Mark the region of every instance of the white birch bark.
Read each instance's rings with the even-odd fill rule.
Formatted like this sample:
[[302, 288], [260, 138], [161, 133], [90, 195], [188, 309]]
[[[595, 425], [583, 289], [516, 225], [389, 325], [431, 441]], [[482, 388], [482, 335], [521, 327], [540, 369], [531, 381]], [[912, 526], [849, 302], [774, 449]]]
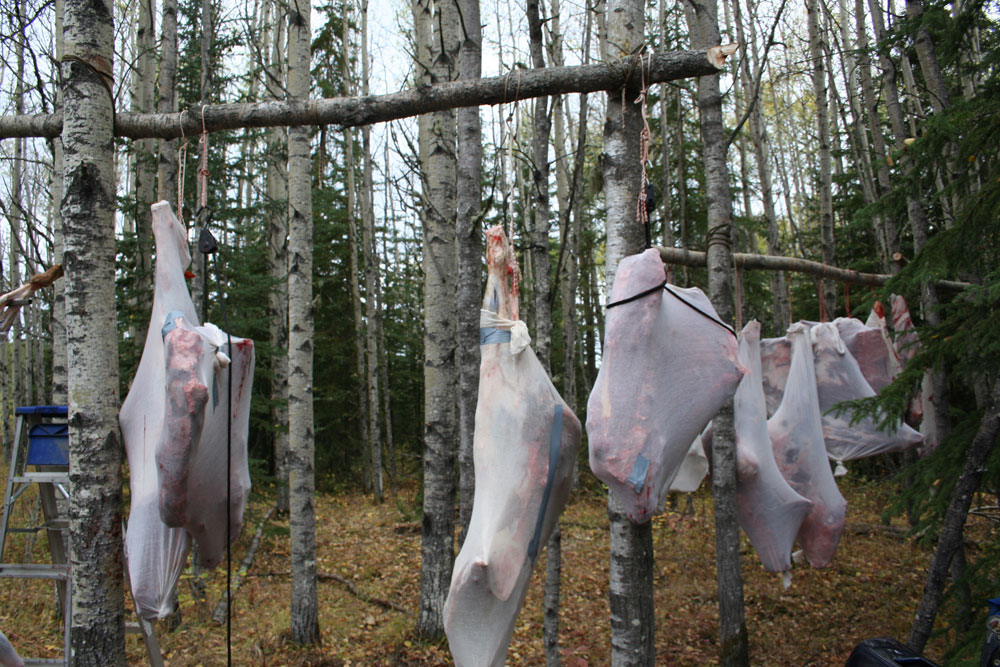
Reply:
[[[858, 71], [860, 75], [860, 81], [866, 121], [871, 134], [871, 145], [874, 152], [876, 177], [878, 186], [877, 197], [885, 196], [891, 189], [891, 185], [888, 167], [886, 162], [887, 154], [871, 73], [871, 64], [868, 52], [868, 40], [865, 22], [866, 13], [863, 8], [863, 0], [855, 0], [855, 9], [857, 32]], [[879, 234], [884, 240], [886, 253], [891, 263], [900, 250], [898, 227], [895, 221], [889, 214], [881, 218], [882, 228]], [[893, 271], [898, 270], [898, 264], [890, 263], [888, 270]]]
[[[157, 113], [168, 114], [177, 111], [176, 86], [177, 54], [177, 0], [163, 0], [157, 97]], [[161, 139], [159, 143], [159, 153], [157, 183], [157, 200], [167, 200], [173, 204], [177, 201], [178, 155], [178, 144], [176, 139]], [[182, 216], [181, 207], [177, 206], [177, 215]]]
[[[531, 244], [531, 264], [533, 279], [533, 307], [535, 330], [533, 345], [536, 355], [547, 373], [551, 371], [551, 333], [552, 329], [550, 299], [551, 289], [548, 234], [550, 213], [549, 194], [549, 164], [548, 157], [551, 124], [549, 106], [549, 96], [535, 97], [532, 118], [532, 194], [531, 217], [532, 221]], [[533, 68], [545, 69], [540, 0], [527, 0], [527, 17], [529, 29], [529, 48]]]
[[[369, 429], [369, 400], [366, 385], [367, 379], [365, 355], [365, 326], [362, 310], [360, 284], [361, 271], [359, 267], [358, 258], [362, 251], [357, 211], [356, 164], [354, 149], [355, 137], [353, 128], [348, 128], [345, 133], [345, 169], [346, 173], [345, 196], [345, 205], [347, 221], [350, 259], [349, 264], [351, 279], [352, 309], [354, 324], [355, 350], [355, 362], [357, 378], [360, 388], [358, 395], [359, 401], [359, 430], [362, 452], [370, 452]], [[342, 73], [348, 96], [354, 94], [354, 81], [349, 70], [350, 56], [350, 21], [344, 21], [342, 36], [343, 51], [342, 58]], [[372, 483], [370, 457], [364, 459], [363, 487], [367, 491], [371, 489]]]
[[[613, 496], [608, 494], [608, 511], [610, 526], [610, 585], [609, 589], [612, 635], [612, 663], [615, 667], [650, 666], [655, 664], [655, 626], [653, 596], [653, 550], [651, 522], [637, 526], [631, 522]], [[636, 204], [641, 184], [641, 172], [639, 160], [639, 139], [642, 123], [641, 109], [634, 104], [638, 91], [635, 86], [608, 93], [603, 138], [603, 172], [606, 214], [605, 278], [607, 293], [611, 292], [618, 262], [623, 258], [641, 251], [645, 244], [644, 228], [636, 218]], [[604, 60], [614, 61], [644, 41], [644, 18], [643, 3], [635, 0], [611, 0], [607, 6], [607, 38], [602, 48]]]
[[[819, 223], [823, 263], [834, 264], [834, 228], [832, 198], [832, 166], [828, 95], [825, 55], [825, 37], [821, 31], [818, 0], [806, 0], [810, 55], [812, 62], [812, 79], [816, 108], [819, 172]], [[822, 280], [822, 300], [825, 306], [826, 317], [831, 320], [835, 317], [836, 299], [836, 284], [829, 280]]]
[[[475, 485], [473, 447], [480, 364], [478, 303], [482, 290], [481, 286], [483, 242], [482, 231], [482, 126], [479, 108], [464, 108], [457, 111], [458, 136], [457, 209], [456, 227], [458, 274], [457, 297], [459, 397], [459, 492], [460, 504], [459, 519], [460, 529], [459, 548], [463, 541], [471, 516]], [[460, 3], [462, 27], [462, 39], [459, 57], [459, 79], [464, 80], [480, 79], [482, 67], [482, 30], [479, 0], [464, 0]]]
[[[271, 346], [271, 392], [274, 439], [275, 474], [278, 480], [276, 503], [279, 513], [289, 512], [288, 461], [288, 296], [287, 292], [288, 256], [287, 131], [282, 128], [271, 128], [267, 136], [266, 188], [268, 204], [268, 252], [269, 274], [272, 284], [268, 297], [269, 335]], [[285, 4], [279, 0], [274, 0], [271, 23], [268, 29], [269, 47], [269, 63], [265, 73], [266, 88], [271, 99], [279, 99], [283, 96], [286, 12]]]
[[[135, 294], [141, 303], [147, 303], [152, 294], [152, 223], [151, 206], [154, 202], [157, 157], [155, 155], [155, 139], [141, 139], [130, 143], [133, 153], [133, 179], [132, 186], [135, 199], [135, 228], [137, 243]], [[153, 19], [155, 12], [155, 0], [138, 0], [138, 13], [135, 37], [136, 63], [132, 78], [132, 111], [136, 113], [150, 113], [154, 110], [153, 87], [155, 79], [155, 33]], [[147, 320], [139, 317], [135, 333], [135, 341], [140, 354], [145, 341]]]
[[[739, 552], [740, 538], [736, 504], [736, 464], [732, 401], [728, 401], [713, 420], [712, 487], [715, 511], [715, 538], [718, 600], [720, 613], [719, 663], [725, 667], [740, 667], [749, 665], [748, 642], [743, 601], [743, 586]], [[708, 225], [707, 256], [710, 299], [721, 321], [732, 322], [731, 268], [732, 264], [730, 241], [733, 211], [726, 157], [726, 139], [723, 124], [719, 76], [715, 75], [698, 78], [698, 103], [701, 126], [707, 201]], [[695, 5], [695, 12], [686, 12], [691, 29], [692, 41], [700, 46], [718, 44], [720, 40], [716, 0], [705, 0]]]
[[[424, 351], [425, 355], [424, 392], [425, 415], [421, 590], [417, 629], [422, 636], [436, 638], [443, 635], [443, 610], [449, 587], [454, 555], [454, 505], [456, 489], [455, 464], [457, 449], [457, 409], [454, 388], [458, 380], [456, 365], [456, 329], [454, 319], [457, 268], [455, 246], [456, 184], [456, 120], [454, 111], [440, 111], [418, 119], [422, 180], [423, 247], [425, 320]], [[451, 2], [436, 4], [431, 0], [414, 0], [414, 11], [418, 80], [429, 84], [453, 80], [456, 76], [459, 45], [459, 26], [456, 6]]]
[[[380, 421], [378, 336], [381, 314], [379, 309], [380, 289], [378, 272], [379, 266], [376, 246], [373, 201], [374, 194], [370, 131], [370, 126], [362, 126], [363, 193], [362, 198], [363, 241], [365, 266], [366, 317], [367, 323], [366, 338], [368, 375], [367, 379], [369, 414], [368, 434], [370, 450], [374, 499], [380, 504], [384, 498], [384, 485], [382, 469], [382, 442]], [[368, 18], [368, 0], [361, 0], [361, 25], [362, 95], [369, 94], [369, 65], [367, 24]]]
[[[767, 223], [767, 252], [771, 255], [783, 255], [777, 212], [774, 203], [774, 192], [771, 169], [770, 144], [766, 126], [758, 103], [754, 105], [749, 118], [750, 130], [760, 186], [760, 194]], [[772, 324], [774, 333], [782, 333], [790, 322], [788, 286], [783, 270], [770, 273], [770, 279], [772, 298]], [[750, 58], [744, 56], [741, 74], [748, 89], [752, 81], [761, 86], [763, 74], [757, 47], [756, 17], [751, 13], [747, 23], [750, 31]], [[737, 2], [737, 16], [736, 25], [738, 42], [742, 45], [747, 43], [743, 35], [743, 26]]]
[[113, 101], [110, 93], [113, 50], [113, 17], [111, 4], [105, 0], [67, 0], [64, 21], [63, 100], [64, 194], [61, 207], [65, 231], [64, 253], [67, 342], [67, 355], [73, 360], [68, 372], [70, 480], [71, 587], [73, 591], [71, 627], [75, 666], [125, 665], [121, 474], [121, 446], [118, 433], [118, 365], [117, 332], [114, 303], [114, 226]]
[[[291, 639], [298, 644], [316, 644], [319, 640], [315, 531], [314, 415], [313, 410], [313, 350], [314, 338], [312, 273], [313, 255], [312, 186], [310, 163], [310, 128], [290, 128], [288, 142], [289, 258], [288, 281], [289, 319], [288, 357], [289, 373], [289, 492], [290, 504], [292, 592], [291, 601]], [[310, 91], [311, 32], [310, 28], [311, 6], [306, 0], [290, 0], [289, 5], [287, 99], [293, 104], [306, 104]]]
[[[52, 381], [51, 390], [53, 405], [67, 405], [67, 374], [64, 281], [60, 280], [53, 285], [53, 307], [50, 322], [52, 341]], [[61, 136], [52, 139], [53, 166], [51, 184], [51, 221], [53, 241], [54, 262], [63, 263], [64, 237], [64, 230], [61, 212], [61, 206], [63, 195], [63, 141]], [[63, 54], [63, 30], [64, 0], [57, 0], [55, 7], [55, 61], [61, 62]], [[60, 88], [56, 94], [55, 111], [60, 111], [62, 107], [62, 93]], [[6, 433], [6, 429], [1, 429], [0, 433]]]
[[[6, 210], [10, 233], [8, 251], [9, 283], [12, 289], [22, 284], [22, 258], [26, 264], [28, 259], [23, 250], [22, 231], [25, 220], [23, 194], [24, 138], [15, 138], [10, 173], [10, 197]], [[28, 352], [28, 336], [25, 330], [29, 315], [27, 310], [23, 310], [15, 319], [11, 331], [12, 369], [14, 406], [31, 404], [29, 378], [30, 356]], [[15, 79], [14, 101], [15, 111], [19, 116], [24, 113], [24, 75], [26, 34], [23, 15], [24, 9], [22, 0], [14, 0], [13, 28], [22, 36], [16, 40], [14, 73]], [[31, 275], [26, 265], [24, 275]]]

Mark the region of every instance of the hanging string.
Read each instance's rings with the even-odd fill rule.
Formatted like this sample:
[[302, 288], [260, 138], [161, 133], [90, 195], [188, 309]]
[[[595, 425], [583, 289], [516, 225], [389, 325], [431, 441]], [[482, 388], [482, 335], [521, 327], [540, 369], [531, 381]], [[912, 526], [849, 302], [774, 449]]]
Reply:
[[[637, 221], [644, 225], [646, 248], [651, 248], [651, 235], [649, 213], [647, 203], [647, 188], [649, 184], [646, 169], [648, 161], [651, 138], [651, 133], [647, 115], [646, 100], [648, 88], [645, 75], [646, 71], [643, 66], [643, 56], [639, 56], [640, 64], [641, 90], [635, 103], [640, 105], [643, 123], [643, 127], [640, 133], [640, 153], [639, 158], [642, 171], [636, 210]], [[651, 69], [652, 52], [647, 60]]]
[[183, 191], [186, 172], [186, 156], [188, 143], [184, 133], [183, 121], [179, 121], [179, 126], [181, 133], [182, 143], [178, 150], [177, 196], [177, 208], [176, 213], [179, 221], [184, 227], [183, 210]]
[[[516, 68], [517, 76], [517, 82], [515, 90], [514, 100], [509, 112], [506, 117], [505, 122], [507, 129], [505, 152], [507, 156], [507, 162], [513, 168], [514, 161], [513, 154], [513, 138], [515, 134], [513, 125], [513, 121], [518, 107], [518, 100], [520, 92], [521, 80], [521, 68]], [[505, 205], [505, 212], [508, 242], [513, 246], [513, 216], [509, 215], [509, 210]], [[513, 72], [508, 72], [505, 78], [504, 89], [504, 100], [503, 104], [507, 104], [507, 88], [510, 77]]]
[[207, 210], [207, 182], [209, 174], [208, 167], [208, 135], [205, 124], [205, 109], [207, 105], [203, 105], [201, 114], [202, 126], [202, 132], [199, 138], [199, 145], [201, 149], [201, 166], [198, 173], [199, 199], [199, 215]]

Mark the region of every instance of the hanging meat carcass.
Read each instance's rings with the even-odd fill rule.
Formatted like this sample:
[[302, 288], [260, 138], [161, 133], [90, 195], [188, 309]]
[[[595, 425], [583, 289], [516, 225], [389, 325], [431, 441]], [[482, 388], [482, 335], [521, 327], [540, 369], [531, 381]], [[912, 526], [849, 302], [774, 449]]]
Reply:
[[[928, 369], [923, 376], [919, 393], [912, 399], [908, 409], [907, 422], [918, 426], [924, 440], [920, 453], [924, 457], [938, 448], [941, 437], [941, 426], [937, 420], [938, 413], [936, 405], [938, 399], [933, 380], [933, 370]], [[912, 358], [920, 349], [919, 338], [913, 324], [905, 299], [900, 295], [892, 295], [893, 324], [899, 345], [903, 346], [900, 350], [906, 361]]]
[[[165, 425], [156, 449], [160, 491], [159, 502], [160, 518], [170, 527], [185, 527], [197, 543], [202, 566], [211, 569], [219, 565], [225, 555], [227, 528], [227, 441], [230, 437], [231, 466], [229, 480], [229, 534], [234, 542], [241, 531], [244, 511], [250, 489], [247, 449], [251, 390], [255, 358], [253, 341], [241, 338], [230, 337], [213, 325], [193, 326], [181, 314], [170, 313], [163, 326], [166, 372]], [[232, 374], [232, 399], [230, 405], [229, 382], [230, 370]]]
[[872, 389], [877, 393], [890, 384], [901, 369], [898, 356], [884, 326], [884, 320], [870, 317], [869, 321], [876, 326], [865, 324], [854, 318], [836, 318], [833, 323], [847, 348], [859, 366], [861, 372]]
[[[867, 366], [875, 376], [893, 371], [892, 349], [887, 348], [880, 332], [862, 325], [859, 321], [840, 318], [834, 323], [818, 324], [804, 321], [798, 324], [813, 332], [814, 339], [822, 331], [825, 351], [821, 368], [818, 346], [815, 351], [817, 389], [827, 450], [831, 459], [840, 462], [908, 448], [920, 442], [920, 435], [904, 424], [892, 431], [880, 431], [876, 420], [866, 418], [851, 426], [851, 413], [838, 414], [827, 412], [839, 402], [868, 398], [875, 394], [862, 369]], [[790, 345], [787, 337], [762, 340], [761, 345], [764, 389], [770, 414], [774, 413], [785, 391], [790, 365]], [[844, 330], [866, 363], [859, 363], [839, 334]], [[847, 472], [838, 465], [838, 473]]]
[[813, 503], [798, 493], [786, 482], [776, 463], [769, 433], [762, 382], [762, 369], [760, 355], [760, 322], [752, 321], [744, 327], [739, 344], [739, 361], [746, 368], [746, 372], [736, 392], [734, 400], [734, 421], [737, 451], [737, 496], [739, 520], [767, 571], [784, 572], [791, 568], [790, 554], [802, 521], [812, 508]]
[[674, 477], [669, 484], [669, 491], [677, 493], [692, 493], [697, 491], [709, 470], [709, 464], [701, 436], [697, 436], [692, 443], [684, 457]]
[[508, 278], [516, 272], [516, 263], [501, 227], [487, 229], [488, 279], [481, 317], [480, 341], [482, 354], [474, 442], [475, 490], [473, 510], [465, 541], [456, 560], [444, 614], [445, 629], [457, 666], [502, 666], [536, 558], [552, 532], [571, 491], [573, 469], [581, 437], [581, 423], [559, 395], [531, 348], [525, 324], [518, 319], [516, 277], [513, 290], [508, 289]]
[[[131, 503], [126, 540], [130, 581], [139, 612], [145, 618], [163, 618], [171, 612], [171, 595], [190, 549], [190, 530], [198, 540], [205, 566], [217, 566], [224, 548], [226, 479], [225, 474], [226, 411], [228, 389], [224, 335], [213, 326], [195, 327], [198, 319], [185, 282], [184, 269], [191, 261], [184, 230], [165, 201], [152, 206], [152, 227], [157, 250], [152, 313], [143, 352], [134, 380], [120, 410], [119, 420], [129, 462]], [[249, 483], [246, 443], [253, 361], [253, 341], [234, 338], [233, 414], [233, 539], [238, 533]]]
[[785, 479], [796, 492], [814, 503], [798, 530], [798, 541], [812, 566], [818, 568], [830, 565], [845, 522], [846, 502], [837, 487], [826, 453], [809, 328], [800, 323], [790, 326], [787, 335], [791, 348], [791, 361], [786, 390], [778, 409], [768, 422], [768, 429], [778, 467]]
[[0, 664], [4, 667], [24, 667], [25, 663], [20, 657], [10, 642], [4, 634], [0, 631]]
[[921, 435], [906, 424], [900, 424], [896, 429], [889, 431], [879, 431], [878, 420], [869, 416], [852, 424], [852, 411], [837, 412], [830, 409], [840, 402], [873, 397], [875, 393], [866, 380], [859, 365], [847, 348], [840, 336], [837, 327], [831, 323], [822, 323], [814, 326], [810, 331], [810, 336], [813, 341], [816, 376], [820, 409], [823, 415], [823, 433], [829, 458], [839, 462], [890, 452], [901, 451], [916, 445], [921, 441]]
[[663, 264], [655, 248], [619, 262], [607, 314], [602, 364], [589, 399], [587, 424], [591, 469], [609, 488], [632, 521], [641, 524], [663, 509], [668, 487], [692, 443], [725, 402], [732, 397], [743, 371], [737, 360], [736, 336], [720, 321], [708, 299], [698, 288], [684, 289], [667, 285]]
[[119, 421], [129, 463], [130, 505], [126, 539], [131, 586], [139, 613], [147, 619], [164, 618], [172, 612], [171, 595], [183, 568], [190, 545], [190, 535], [182, 528], [171, 528], [162, 522], [159, 512], [159, 491], [156, 461], [156, 446], [164, 429], [164, 407], [166, 395], [166, 381], [164, 347], [160, 329], [168, 312], [177, 310], [196, 322], [195, 310], [185, 283], [184, 268], [191, 262], [185, 232], [164, 201], [153, 205], [152, 227], [156, 248], [156, 258], [152, 312], [142, 356], [131, 387], [122, 405]]

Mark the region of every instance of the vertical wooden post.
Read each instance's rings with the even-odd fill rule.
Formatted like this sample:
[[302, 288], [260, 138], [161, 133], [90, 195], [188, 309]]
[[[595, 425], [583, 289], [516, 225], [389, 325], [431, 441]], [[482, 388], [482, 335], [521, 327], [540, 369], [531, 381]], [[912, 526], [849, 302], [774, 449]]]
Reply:
[[114, 294], [114, 240], [115, 178], [113, 158], [113, 100], [112, 96], [113, 8], [108, 0], [67, 0], [65, 8], [64, 55], [61, 66], [63, 102], [64, 193], [61, 208], [65, 231], [65, 289], [68, 371], [71, 499], [70, 503], [72, 614], [72, 645], [75, 665], [125, 665], [121, 495], [121, 446], [118, 433], [118, 357]]

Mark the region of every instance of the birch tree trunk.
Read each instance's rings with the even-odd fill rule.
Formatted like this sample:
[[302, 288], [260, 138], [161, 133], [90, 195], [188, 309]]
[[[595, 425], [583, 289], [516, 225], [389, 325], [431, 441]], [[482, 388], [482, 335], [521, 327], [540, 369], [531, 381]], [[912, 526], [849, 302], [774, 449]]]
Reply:
[[[456, 121], [454, 111], [440, 111], [418, 119], [423, 193], [422, 199], [425, 324], [424, 346], [425, 354], [424, 391], [425, 414], [421, 592], [417, 629], [423, 637], [437, 638], [443, 635], [443, 610], [449, 587], [454, 557], [454, 505], [456, 489], [455, 464], [457, 449], [457, 409], [454, 388], [459, 380], [455, 364], [457, 344], [454, 318], [457, 266], [455, 246], [456, 186]], [[459, 45], [458, 11], [453, 3], [445, 2], [435, 6], [432, 0], [414, 0], [416, 50], [419, 81], [430, 83], [453, 80], [456, 76]]]
[[121, 445], [118, 432], [118, 364], [117, 331], [114, 302], [114, 220], [115, 198], [113, 150], [113, 102], [112, 98], [113, 18], [111, 3], [102, 0], [69, 0], [65, 7], [64, 58], [61, 66], [63, 102], [64, 194], [61, 207], [65, 230], [65, 282], [67, 354], [73, 360], [68, 373], [70, 480], [71, 587], [73, 591], [71, 625], [74, 664], [80, 666], [125, 665], [121, 474]]
[[[177, 111], [176, 88], [177, 50], [177, 0], [163, 0], [157, 99], [157, 112], [163, 114]], [[157, 200], [166, 200], [173, 203], [177, 199], [178, 155], [177, 139], [161, 139], [159, 143], [159, 153], [157, 183]], [[182, 216], [183, 212], [178, 204], [177, 215]]]
[[[64, 286], [66, 281], [60, 280], [54, 284], [53, 308], [50, 321], [52, 340], [52, 399], [54, 405], [66, 405], [68, 400], [67, 387], [67, 371]], [[63, 264], [64, 240], [64, 228], [61, 211], [61, 206], [63, 195], [63, 170], [64, 161], [62, 136], [54, 138], [52, 142], [53, 164], [51, 184], [52, 226], [54, 261]], [[55, 61], [61, 62], [63, 54], [63, 30], [64, 0], [57, 0], [55, 7]], [[62, 93], [61, 88], [57, 90], [55, 106], [57, 112], [62, 110]], [[1, 429], [0, 433], [6, 433], [6, 429]]]
[[[288, 201], [287, 164], [287, 131], [283, 128], [271, 128], [267, 135], [267, 149], [266, 186], [268, 205], [268, 254], [269, 274], [272, 284], [268, 294], [269, 336], [272, 351], [271, 360], [271, 411], [274, 430], [274, 444], [275, 474], [278, 480], [276, 501], [277, 511], [283, 514], [289, 512], [288, 449], [289, 445], [288, 394]], [[286, 6], [279, 0], [274, 0], [271, 24], [269, 28], [269, 63], [265, 73], [266, 88], [270, 99], [279, 99], [283, 96], [284, 74], [283, 58], [286, 35]]]
[[[154, 203], [156, 170], [155, 139], [142, 139], [131, 142], [134, 153], [134, 174], [133, 188], [136, 206], [135, 227], [138, 250], [136, 258], [136, 294], [142, 304], [152, 297], [152, 219], [150, 206]], [[132, 111], [136, 113], [151, 113], [153, 109], [153, 88], [155, 77], [155, 34], [153, 20], [155, 13], [155, 0], [139, 0], [135, 42], [137, 61], [132, 80]], [[147, 319], [139, 317], [134, 339], [140, 354], [145, 342]]]
[[[313, 350], [314, 338], [312, 274], [313, 255], [312, 192], [310, 161], [310, 127], [297, 127], [289, 130], [288, 150], [289, 248], [288, 288], [289, 316], [288, 362], [289, 368], [289, 475], [292, 589], [291, 606], [291, 639], [298, 644], [314, 644], [319, 641], [315, 533], [315, 496], [313, 389]], [[303, 105], [308, 101], [310, 86], [311, 36], [310, 21], [311, 5], [304, 0], [292, 0], [289, 4], [288, 71], [287, 93], [289, 102]]]
[[[881, 123], [871, 73], [871, 65], [868, 53], [868, 41], [865, 20], [866, 13], [863, 8], [863, 0], [855, 0], [855, 6], [858, 46], [858, 67], [865, 110], [865, 118], [871, 133], [871, 144], [874, 149], [879, 198], [891, 191], [891, 185], [888, 167], [886, 160], [887, 154], [884, 137], [881, 131]], [[897, 222], [888, 214], [882, 219], [882, 229], [880, 233], [884, 240], [887, 255], [890, 261], [900, 252], [900, 243]], [[893, 263], [888, 266], [890, 271], [898, 270], [898, 264]]]
[[[367, 346], [369, 425], [368, 424], [374, 499], [380, 504], [384, 498], [384, 486], [382, 470], [382, 444], [379, 403], [379, 381], [378, 332], [380, 328], [379, 294], [378, 257], [376, 249], [373, 201], [373, 186], [370, 126], [362, 126], [363, 181], [362, 208], [367, 330]], [[369, 63], [367, 25], [368, 17], [368, 0], [361, 0], [361, 29], [362, 95], [369, 95]]]
[[914, 46], [922, 74], [929, 92], [932, 105], [935, 111], [939, 113], [951, 105], [951, 99], [948, 85], [942, 71], [936, 55], [935, 46], [928, 30], [920, 21], [923, 13], [923, 0], [906, 0], [906, 14], [909, 19], [919, 22]]
[[[748, 641], [743, 600], [743, 586], [739, 549], [740, 531], [736, 508], [736, 458], [733, 419], [733, 404], [730, 400], [713, 420], [712, 485], [715, 513], [715, 540], [718, 596], [720, 615], [719, 662], [725, 667], [749, 666]], [[732, 322], [731, 267], [732, 263], [730, 242], [733, 212], [726, 157], [726, 140], [718, 75], [698, 78], [698, 104], [701, 123], [708, 220], [707, 256], [710, 299], [722, 322]], [[715, 45], [720, 43], [716, 0], [705, 0], [695, 5], [695, 13], [687, 12], [693, 43], [697, 36], [699, 46]]]
[[[653, 596], [653, 547], [651, 523], [636, 525], [629, 520], [613, 495], [608, 494], [608, 511], [610, 526], [610, 585], [609, 590], [612, 636], [612, 664], [616, 667], [650, 666], [655, 664], [655, 626]], [[638, 88], [608, 92], [603, 137], [603, 173], [606, 208], [606, 233], [605, 279], [607, 294], [611, 292], [618, 263], [622, 258], [643, 251], [645, 238], [644, 230], [635, 213], [642, 175], [639, 159], [639, 139], [642, 126], [641, 109], [633, 103], [638, 93]], [[607, 37], [602, 54], [605, 61], [614, 61], [644, 41], [644, 6], [640, 0], [611, 0], [607, 6]]]
[[[460, 529], [459, 548], [463, 542], [471, 517], [475, 485], [473, 449], [480, 363], [478, 302], [481, 297], [481, 259], [483, 251], [482, 226], [482, 126], [479, 108], [464, 108], [457, 111], [457, 210], [456, 225], [458, 274], [457, 295], [459, 398], [459, 465]], [[459, 80], [480, 79], [482, 67], [482, 30], [479, 0], [463, 0], [460, 4], [463, 36], [459, 57]]]
[[[22, 248], [22, 233], [25, 221], [23, 195], [24, 138], [15, 138], [10, 175], [10, 201], [6, 210], [10, 233], [8, 255], [9, 284], [12, 289], [22, 284], [22, 259], [27, 264], [28, 258]], [[30, 354], [28, 348], [29, 332], [25, 331], [29, 313], [25, 309], [15, 317], [12, 328], [12, 369], [14, 405], [31, 405], [28, 372], [30, 365]], [[16, 113], [21, 116], [24, 111], [24, 53], [27, 40], [23, 14], [23, 0], [15, 0], [14, 30], [19, 37], [16, 41], [14, 74], [15, 78], [14, 103]], [[25, 270], [24, 275], [32, 275]]]
[[[771, 170], [770, 145], [766, 127], [758, 103], [751, 110], [749, 121], [760, 188], [760, 194], [767, 223], [767, 252], [771, 255], [782, 255], [783, 251], [774, 200], [774, 193]], [[782, 334], [790, 322], [788, 286], [783, 270], [770, 273], [772, 300], [773, 331], [777, 334]], [[758, 87], [762, 79], [762, 67], [757, 49], [756, 17], [751, 14], [747, 23], [750, 29], [750, 43], [753, 69], [751, 73], [751, 58], [743, 57], [742, 75], [745, 81], [745, 87], [749, 90], [751, 82], [757, 82]], [[736, 25], [738, 42], [743, 46], [747, 43], [743, 33], [743, 22], [738, 1], [736, 7]]]
[[[360, 291], [360, 271], [358, 263], [361, 246], [357, 217], [356, 164], [354, 154], [355, 137], [353, 128], [348, 128], [345, 133], [346, 209], [349, 242], [352, 307], [354, 322], [355, 346], [357, 381], [360, 387], [359, 396], [359, 431], [361, 438], [361, 452], [370, 452], [368, 417], [370, 409], [366, 384], [367, 378], [365, 358], [365, 326], [363, 318]], [[354, 84], [349, 68], [350, 58], [350, 21], [344, 21], [342, 36], [343, 53], [342, 58], [342, 73], [347, 94], [353, 94]], [[372, 482], [370, 461], [370, 457], [364, 459], [363, 487], [367, 491], [371, 489]]]
[[[531, 216], [533, 220], [532, 231], [531, 255], [534, 286], [533, 296], [535, 331], [533, 346], [538, 358], [546, 372], [551, 373], [550, 355], [552, 326], [550, 302], [551, 289], [548, 234], [550, 210], [549, 197], [549, 164], [548, 159], [551, 122], [549, 112], [549, 97], [543, 96], [534, 99], [532, 126], [532, 175], [533, 179]], [[541, 0], [528, 0], [526, 5], [529, 30], [529, 47], [533, 68], [545, 69], [543, 38], [539, 4]]]
[[[905, 151], [906, 128], [899, 97], [895, 65], [885, 49], [880, 49], [879, 60], [883, 73], [887, 112], [891, 123], [896, 151], [900, 155], [901, 166], [908, 180], [912, 179], [914, 167], [909, 156]], [[928, 369], [924, 384], [931, 389], [934, 420], [942, 437], [950, 431], [950, 414], [947, 397], [947, 381], [942, 368]], [[913, 235], [914, 249], [915, 254], [922, 250], [929, 237], [929, 222], [918, 192], [909, 191], [907, 195], [907, 211]], [[940, 325], [940, 315], [938, 311], [939, 299], [937, 288], [933, 282], [925, 281], [921, 288], [921, 302], [924, 319], [932, 326]], [[880, 0], [869, 0], [876, 38], [880, 43], [886, 34]]]
[[[819, 23], [820, 19], [818, 0], [806, 0], [808, 20], [810, 57], [812, 61], [812, 77], [816, 108], [819, 170], [819, 222], [823, 262], [830, 265], [834, 264], [834, 228], [832, 198], [832, 166], [827, 81], [824, 51], [826, 47]], [[821, 280], [822, 292], [821, 298], [825, 309], [826, 319], [832, 320], [835, 315], [836, 303], [836, 284], [830, 280]]]

